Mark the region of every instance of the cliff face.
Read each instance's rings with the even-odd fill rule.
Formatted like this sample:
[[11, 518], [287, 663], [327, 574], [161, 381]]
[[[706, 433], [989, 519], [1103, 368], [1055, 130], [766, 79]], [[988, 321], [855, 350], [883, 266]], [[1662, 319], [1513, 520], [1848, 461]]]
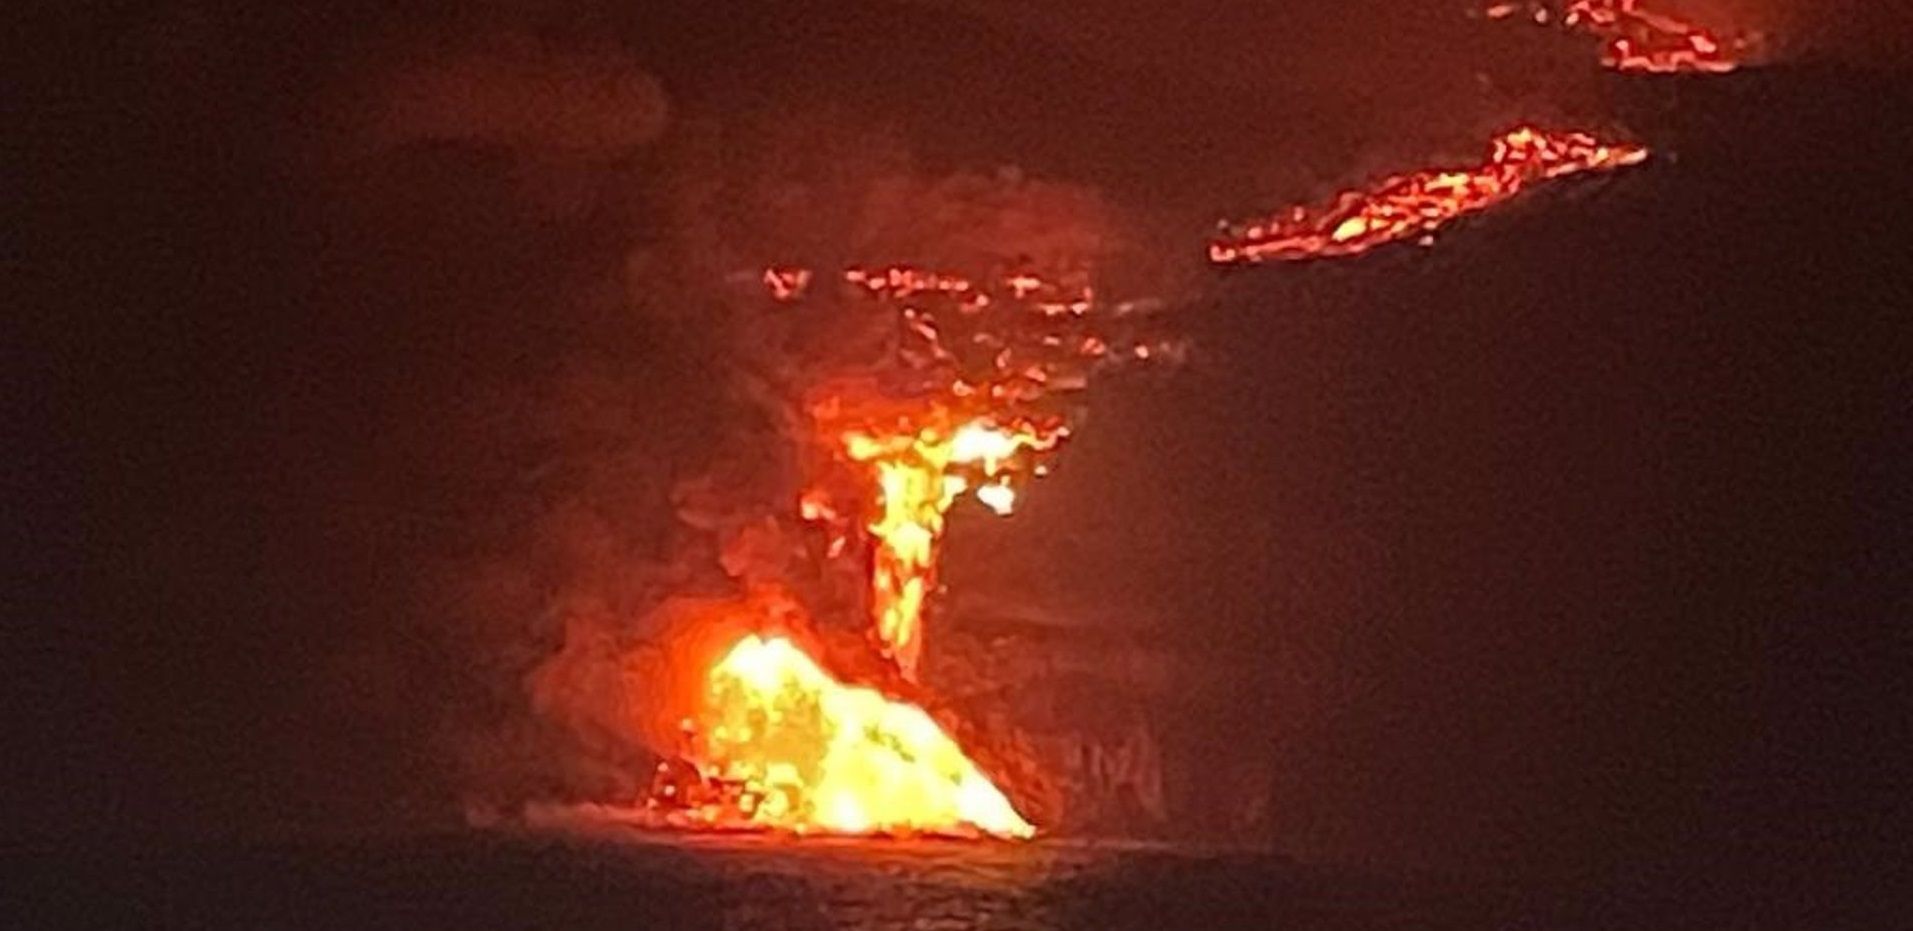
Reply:
[[1202, 675], [1196, 663], [1124, 625], [1092, 625], [1078, 619], [1034, 613], [1011, 614], [967, 602], [942, 615], [926, 672], [929, 684], [975, 734], [980, 753], [1046, 830], [1065, 835], [1164, 839], [1197, 835], [1234, 844], [1260, 842], [1270, 783], [1264, 761], [1221, 751], [1210, 743], [1181, 739], [1192, 727], [1188, 683]]

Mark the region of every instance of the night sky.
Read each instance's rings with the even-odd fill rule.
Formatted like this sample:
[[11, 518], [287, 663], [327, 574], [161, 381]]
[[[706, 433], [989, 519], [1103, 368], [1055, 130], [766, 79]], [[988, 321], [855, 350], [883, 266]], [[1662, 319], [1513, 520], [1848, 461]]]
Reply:
[[[1851, 26], [1790, 65], [1711, 81], [1629, 80], [1584, 72], [1553, 45], [1516, 69], [1480, 59], [1523, 43], [1421, 5], [1368, 3], [1289, 11], [1107, 1], [1075, 16], [1002, 4], [493, 4], [391, 16], [366, 3], [319, 13], [200, 3], [51, 16], [17, 55], [25, 113], [10, 122], [7, 379], [9, 833], [32, 843], [414, 830], [458, 825], [474, 737], [516, 718], [546, 592], [579, 537], [518, 490], [525, 475], [637, 450], [617, 511], [632, 553], [665, 545], [670, 482], [719, 445], [723, 394], [706, 377], [724, 353], [693, 312], [633, 311], [622, 297], [688, 225], [671, 193], [746, 157], [729, 145], [706, 164], [674, 147], [689, 132], [741, 139], [787, 116], [838, 131], [878, 124], [930, 170], [1008, 164], [1103, 191], [1163, 266], [1136, 272], [1173, 303], [1198, 351], [1185, 368], [1097, 386], [1081, 436], [1012, 522], [952, 538], [952, 575], [1012, 580], [1022, 595], [1093, 617], [1138, 618], [1193, 665], [1177, 753], [1262, 755], [1271, 774], [1272, 847], [1303, 859], [1476, 871], [1688, 868], [1802, 883], [1800, 866], [1866, 883], [1890, 876], [1905, 785], [1909, 463], [1909, 76]], [[1490, 128], [1527, 115], [1598, 117], [1674, 154], [1613, 178], [1551, 190], [1459, 226], [1433, 250], [1391, 249], [1357, 260], [1212, 275], [1198, 263], [1207, 224], [1477, 146]], [[477, 112], [369, 129], [361, 110], [420, 47], [506, 32], [594, 63], [538, 71], [560, 90], [611, 67], [628, 96], [551, 121], [520, 118], [509, 89]]]

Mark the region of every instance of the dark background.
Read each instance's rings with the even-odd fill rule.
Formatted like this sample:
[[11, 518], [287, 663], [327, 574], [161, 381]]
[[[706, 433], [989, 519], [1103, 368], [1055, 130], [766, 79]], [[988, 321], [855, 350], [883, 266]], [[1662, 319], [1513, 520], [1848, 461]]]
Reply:
[[[1518, 42], [1479, 38], [1432, 7], [1387, 4], [1269, 12], [1295, 29], [1199, 29], [1161, 48], [1130, 27], [1072, 33], [1056, 18], [911, 5], [488, 8], [393, 17], [345, 3], [317, 13], [201, 5], [49, 14], [11, 59], [22, 117], [11, 121], [8, 380], [8, 834], [23, 843], [410, 830], [456, 824], [463, 771], [445, 761], [471, 706], [519, 694], [497, 654], [522, 617], [476, 633], [442, 610], [432, 580], [473, 561], [509, 562], [514, 532], [491, 527], [557, 403], [540, 392], [591, 344], [615, 340], [621, 414], [666, 476], [714, 445], [700, 375], [719, 353], [693, 320], [631, 317], [591, 288], [668, 221], [604, 199], [629, 175], [672, 183], [639, 156], [541, 176], [586, 205], [570, 212], [523, 207], [523, 154], [475, 144], [407, 149], [343, 189], [319, 181], [316, 112], [383, 38], [476, 23], [614, 43], [664, 84], [675, 118], [820, 105], [879, 115], [933, 165], [1011, 164], [1096, 186], [1135, 213], [1138, 236], [1190, 252], [1174, 295], [1201, 352], [1185, 370], [1099, 387], [1088, 428], [1003, 537], [1084, 610], [1152, 612], [1196, 665], [1184, 752], [1267, 754], [1276, 848], [1306, 859], [1468, 871], [1732, 876], [1781, 896], [1880, 895], [1902, 877], [1908, 531], [1907, 76], [1871, 45], [1829, 45], [1784, 66], [1716, 80], [1620, 79], [1561, 64], [1561, 96], [1478, 61]], [[1211, 276], [1193, 266], [1205, 224], [1471, 144], [1528, 108], [1603, 115], [1672, 155], [1612, 181], [1549, 192], [1463, 225], [1434, 250]], [[660, 511], [665, 481], [633, 478], [632, 497]], [[1375, 54], [1311, 52], [1320, 35]]]

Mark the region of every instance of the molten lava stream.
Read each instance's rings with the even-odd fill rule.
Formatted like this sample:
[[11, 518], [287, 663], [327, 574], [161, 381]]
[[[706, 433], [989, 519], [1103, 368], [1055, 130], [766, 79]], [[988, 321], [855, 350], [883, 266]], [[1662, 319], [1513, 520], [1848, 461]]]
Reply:
[[1543, 3], [1500, 2], [1488, 7], [1484, 14], [1496, 20], [1521, 15], [1542, 26], [1557, 21], [1562, 27], [1594, 37], [1600, 42], [1601, 65], [1617, 71], [1663, 73], [1724, 73], [1736, 70], [1760, 42], [1758, 34], [1724, 36], [1697, 23], [1688, 22], [1670, 14], [1641, 8], [1639, 0], [1571, 0], [1558, 11]]
[[[847, 376], [813, 385], [805, 399], [815, 431], [812, 483], [798, 495], [798, 515], [824, 532], [826, 559], [867, 557], [871, 645], [902, 681], [917, 682], [926, 607], [937, 591], [937, 570], [949, 511], [966, 494], [1000, 515], [1013, 511], [1021, 483], [1046, 472], [1045, 459], [1069, 436], [1067, 418], [1051, 393], [1080, 390], [1092, 370], [1109, 363], [1110, 342], [1092, 328], [1093, 293], [1085, 281], [1014, 271], [987, 285], [964, 275], [898, 266], [847, 269], [840, 278], [854, 296], [890, 306], [901, 325], [892, 377]], [[1027, 840], [1036, 830], [946, 732], [921, 707], [870, 687], [841, 683], [787, 637], [732, 633], [691, 652], [702, 690], [683, 726], [679, 761], [660, 765], [648, 808], [666, 824], [692, 828], [789, 830], [797, 833], [986, 835]], [[814, 276], [801, 266], [773, 266], [762, 272], [767, 295], [781, 304], [801, 303]], [[1151, 357], [1148, 345], [1135, 343], [1136, 359]]]
[[866, 687], [841, 684], [787, 638], [748, 634], [708, 671], [702, 720], [687, 723], [689, 771], [663, 763], [649, 804], [670, 823], [685, 827], [788, 830], [796, 833], [988, 835], [1015, 840], [1033, 837], [1035, 829], [922, 708]]
[[[881, 434], [863, 429], [846, 431], [840, 439], [845, 455], [870, 469], [876, 492], [873, 515], [867, 528], [875, 545], [870, 585], [875, 637], [906, 679], [915, 680], [922, 651], [922, 628], [926, 600], [936, 585], [936, 571], [946, 514], [960, 495], [970, 493], [1000, 516], [1013, 511], [1016, 495], [1012, 481], [1024, 464], [1017, 457], [1025, 450], [1051, 450], [1066, 432], [1059, 424], [1044, 428], [1028, 423], [1003, 426], [980, 417], [952, 430], [935, 424]], [[933, 421], [945, 420], [940, 411]]]
[[1641, 162], [1649, 155], [1646, 147], [1625, 143], [1606, 143], [1580, 132], [1548, 132], [1532, 126], [1519, 126], [1493, 139], [1487, 159], [1472, 168], [1428, 169], [1388, 178], [1367, 189], [1346, 191], [1318, 208], [1295, 207], [1286, 213], [1234, 229], [1209, 244], [1210, 260], [1217, 264], [1255, 263], [1273, 259], [1291, 261], [1358, 254], [1380, 245], [1427, 235], [1456, 218], [1500, 204], [1532, 185], [1574, 173], [1611, 170]]

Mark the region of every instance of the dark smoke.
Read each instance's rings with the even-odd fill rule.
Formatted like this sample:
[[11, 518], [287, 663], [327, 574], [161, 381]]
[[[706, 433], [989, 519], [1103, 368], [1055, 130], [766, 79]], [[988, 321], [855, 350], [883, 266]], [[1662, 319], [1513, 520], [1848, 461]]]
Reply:
[[[22, 426], [9, 476], [16, 609], [19, 836], [257, 834], [459, 824], [462, 801], [629, 797], [642, 756], [593, 713], [622, 699], [613, 663], [669, 596], [734, 597], [722, 543], [770, 512], [791, 475], [778, 403], [842, 330], [764, 327], [732, 277], [766, 262], [983, 261], [998, 248], [1110, 249], [1121, 289], [1215, 308], [1198, 243], [1213, 220], [1306, 200], [1363, 178], [1477, 152], [1486, 133], [1516, 118], [1609, 122], [1617, 93], [1571, 41], [1480, 28], [1451, 3], [770, 4], [508, 3], [394, 14], [373, 3], [275, 10], [212, 2], [91, 13], [47, 23], [8, 64], [22, 75], [21, 281], [7, 349], [9, 420]], [[1701, 797], [1717, 822], [1762, 810], [1766, 781], [1832, 773], [1813, 738], [1870, 656], [1822, 617], [1864, 617], [1866, 589], [1839, 579], [1897, 568], [1837, 498], [1898, 499], [1874, 376], [1890, 308], [1863, 283], [1895, 228], [1872, 190], [1789, 186], [1749, 168], [1780, 208], [1701, 194], [1663, 212], [1622, 197], [1550, 251], [1537, 212], [1479, 251], [1290, 279], [1242, 293], [1199, 334], [1234, 354], [1190, 380], [1099, 396], [1084, 435], [1017, 518], [953, 532], [951, 586], [1010, 602], [1003, 625], [1081, 644], [1070, 625], [1196, 657], [1180, 678], [1138, 667], [1148, 712], [1180, 723], [1169, 752], [1197, 762], [1180, 788], [1204, 831], [1228, 829], [1244, 810], [1212, 801], [1274, 793], [1262, 830], [1311, 855], [1425, 862], [1575, 861], [1677, 836]], [[1731, 7], [1812, 57], [1904, 67], [1900, 3]], [[1768, 167], [1800, 156], [1838, 182], [1853, 156], [1833, 131], [1754, 149]], [[1716, 102], [1750, 126], [1761, 84], [1739, 82]], [[1642, 219], [1684, 230], [1630, 249], [1616, 230]], [[576, 644], [585, 658], [553, 688], [537, 672]], [[1651, 192], [1678, 192], [1702, 171], [1669, 165]], [[1739, 149], [1717, 142], [1704, 166], [1732, 177]], [[1855, 556], [1829, 570], [1809, 548], [1829, 538]], [[1073, 218], [1029, 235], [1018, 218]], [[1869, 125], [1837, 110], [1831, 130]]]
[[[665, 560], [647, 566], [633, 562], [639, 543], [590, 554], [553, 538], [584, 572], [552, 580], [564, 626], [558, 651], [530, 674], [532, 702], [545, 718], [565, 723], [582, 741], [586, 772], [615, 777], [611, 783], [572, 780], [544, 798], [631, 802], [657, 755], [671, 753], [678, 716], [690, 708], [667, 697], [684, 692], [662, 681], [684, 672], [656, 656], [676, 650], [687, 638], [687, 614], [722, 619], [721, 604], [734, 604], [732, 621], [757, 613], [750, 601], [767, 590], [798, 598], [820, 627], [861, 653], [863, 571], [850, 559], [823, 567], [792, 507], [807, 478], [799, 461], [823, 439], [813, 435], [801, 404], [819, 385], [880, 370], [896, 320], [884, 311], [834, 289], [831, 271], [848, 265], [899, 262], [978, 275], [1028, 262], [1039, 268], [1073, 267], [1111, 257], [1119, 246], [1113, 211], [1086, 189], [1025, 179], [1014, 172], [937, 174], [914, 165], [901, 144], [866, 131], [843, 114], [780, 114], [772, 121], [689, 128], [662, 152], [663, 210], [676, 220], [663, 240], [637, 251], [627, 263], [626, 286], [638, 306], [676, 304], [673, 313], [692, 312], [723, 347], [700, 376], [730, 402], [712, 422], [700, 463], [680, 471], [669, 495], [677, 522]], [[757, 276], [767, 258], [813, 266], [821, 279], [812, 298], [792, 307], [770, 303]], [[603, 485], [577, 487], [575, 504], [591, 510], [622, 495], [629, 479], [614, 468], [598, 475]], [[508, 808], [526, 800], [481, 784], [474, 790]], [[627, 468], [645, 467], [640, 457], [615, 457]], [[614, 535], [629, 525], [612, 521], [604, 530]]]
[[[452, 339], [464, 345], [428, 383], [451, 394], [397, 399], [399, 423], [431, 425], [372, 454], [406, 464], [438, 463], [386, 507], [413, 513], [421, 492], [444, 497], [434, 526], [459, 545], [424, 549], [410, 617], [442, 650], [443, 716], [429, 725], [462, 794], [479, 810], [514, 809], [528, 800], [632, 802], [672, 735], [671, 666], [650, 659], [683, 638], [684, 617], [722, 614], [707, 606], [773, 586], [786, 592], [818, 588], [790, 508], [801, 482], [796, 455], [809, 438], [798, 404], [813, 386], [875, 365], [893, 322], [869, 306], [830, 295], [787, 309], [767, 302], [757, 275], [767, 262], [808, 264], [826, 278], [845, 265], [902, 262], [981, 274], [1022, 261], [1060, 268], [1110, 257], [1120, 246], [1115, 212], [1088, 189], [1027, 179], [1015, 171], [947, 171], [921, 165], [905, 140], [840, 107], [682, 111], [666, 137], [663, 91], [627, 56], [581, 51], [510, 34], [379, 45], [361, 77], [342, 84], [319, 104], [334, 129], [321, 162], [335, 241], [361, 241], [396, 223], [464, 222], [476, 238], [511, 235], [515, 257], [500, 267], [564, 269], [484, 317], [465, 312]], [[410, 285], [411, 262], [401, 260], [390, 279], [346, 285], [346, 305]], [[860, 627], [861, 609], [839, 597], [830, 624]], [[488, 203], [466, 204], [474, 178], [483, 179]], [[469, 254], [476, 243], [434, 244]]]

